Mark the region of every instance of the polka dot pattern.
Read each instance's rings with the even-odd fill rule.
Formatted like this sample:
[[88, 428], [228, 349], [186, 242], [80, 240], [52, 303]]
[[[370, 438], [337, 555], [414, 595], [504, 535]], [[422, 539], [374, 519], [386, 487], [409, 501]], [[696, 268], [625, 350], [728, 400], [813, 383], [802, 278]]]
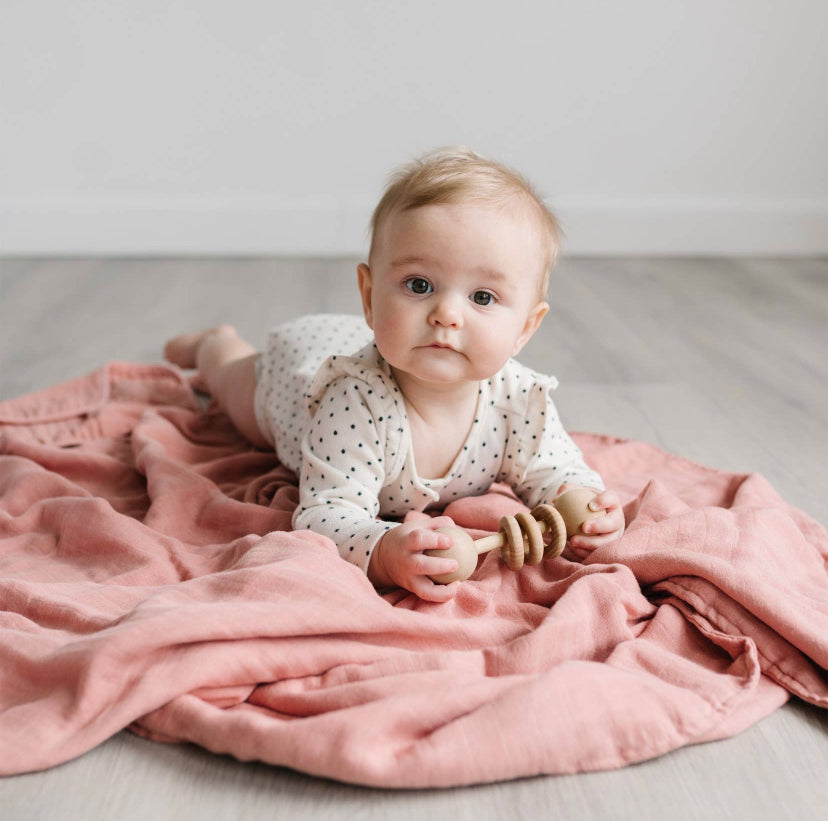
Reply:
[[257, 415], [268, 424], [281, 459], [300, 474], [300, 501], [293, 520], [294, 528], [308, 528], [332, 538], [344, 558], [366, 571], [373, 548], [383, 534], [409, 511], [439, 509], [456, 498], [484, 493], [493, 482], [507, 482], [529, 507], [550, 500], [563, 482], [602, 489], [601, 477], [587, 467], [580, 452], [563, 428], [550, 396], [558, 381], [510, 360], [501, 372], [480, 384], [474, 424], [446, 476], [426, 479], [417, 474], [404, 400], [387, 365], [371, 341], [354, 355], [339, 353], [348, 342], [360, 344], [371, 331], [357, 318], [327, 315], [304, 318], [274, 331], [260, 367], [260, 383], [257, 392]]
[[305, 395], [321, 365], [333, 353], [350, 353], [363, 347], [373, 339], [373, 334], [361, 317], [350, 315], [324, 314], [305, 316], [278, 326], [270, 332], [265, 350], [257, 363], [257, 385], [254, 408], [259, 426], [276, 450], [282, 463], [298, 474], [301, 466], [301, 442], [310, 424], [310, 416]]

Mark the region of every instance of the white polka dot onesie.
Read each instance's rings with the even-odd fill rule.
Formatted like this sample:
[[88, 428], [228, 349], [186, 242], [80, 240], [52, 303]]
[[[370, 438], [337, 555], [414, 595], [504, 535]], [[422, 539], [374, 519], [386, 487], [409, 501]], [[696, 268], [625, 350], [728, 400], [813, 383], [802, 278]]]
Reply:
[[564, 430], [550, 396], [558, 381], [510, 360], [500, 372], [480, 384], [477, 409], [470, 433], [446, 475], [436, 480], [417, 476], [405, 404], [388, 365], [375, 347], [370, 330], [360, 317], [328, 314], [304, 317], [273, 329], [257, 369], [256, 414], [260, 427], [276, 448], [281, 461], [300, 476], [300, 502], [292, 520], [295, 529], [309, 529], [333, 539], [345, 559], [367, 571], [372, 550], [383, 534], [398, 523], [377, 520], [401, 518], [411, 510], [439, 509], [458, 497], [483, 494], [493, 482], [507, 482], [528, 507], [550, 500], [563, 482], [603, 489], [601, 477], [586, 466], [580, 451]]

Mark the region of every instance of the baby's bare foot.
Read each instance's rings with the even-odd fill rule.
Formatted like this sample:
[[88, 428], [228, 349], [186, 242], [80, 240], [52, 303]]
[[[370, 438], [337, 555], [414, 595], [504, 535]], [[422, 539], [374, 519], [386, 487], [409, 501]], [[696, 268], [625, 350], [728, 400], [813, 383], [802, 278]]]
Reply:
[[220, 335], [235, 335], [235, 329], [229, 325], [221, 325], [209, 329], [180, 335], [168, 340], [164, 348], [164, 356], [166, 360], [182, 368], [189, 369], [197, 367], [197, 357], [200, 346], [206, 339]]

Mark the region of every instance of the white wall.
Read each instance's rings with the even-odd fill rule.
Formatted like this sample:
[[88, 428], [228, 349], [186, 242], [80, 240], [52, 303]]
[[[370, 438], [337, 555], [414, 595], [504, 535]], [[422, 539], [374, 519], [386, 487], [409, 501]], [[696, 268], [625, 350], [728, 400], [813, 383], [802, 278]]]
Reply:
[[212, 253], [359, 254], [371, 208], [391, 167], [433, 146], [462, 142], [516, 166], [533, 179], [563, 216], [569, 253], [828, 253], [828, 60], [825, 47], [828, 7], [824, 0], [383, 0], [52, 0], [0, 0], [0, 253]]

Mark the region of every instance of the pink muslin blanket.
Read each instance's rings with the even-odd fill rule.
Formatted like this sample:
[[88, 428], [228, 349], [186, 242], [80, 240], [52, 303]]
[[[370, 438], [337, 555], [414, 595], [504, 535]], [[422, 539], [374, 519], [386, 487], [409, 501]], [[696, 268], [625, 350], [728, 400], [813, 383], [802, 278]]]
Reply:
[[[112, 363], [92, 375], [0, 405], [0, 772], [7, 774], [49, 767], [81, 754], [124, 727], [158, 741], [191, 741], [208, 749], [350, 782], [389, 787], [449, 786], [539, 774], [611, 768], [738, 732], [782, 704], [789, 694], [828, 707], [828, 540], [821, 526], [784, 502], [762, 477], [713, 471], [639, 442], [583, 434], [576, 437], [587, 458], [623, 496], [629, 529], [621, 541], [580, 563], [561, 558], [513, 573], [491, 552], [451, 604], [427, 604], [400, 590], [379, 595], [360, 572], [340, 559], [332, 542], [310, 532], [290, 532], [290, 514], [296, 502], [295, 478], [269, 454], [254, 450], [215, 411], [200, 412], [185, 381], [165, 367]], [[510, 494], [498, 490], [455, 503], [446, 512], [474, 531], [495, 530], [500, 515], [521, 507]]]

